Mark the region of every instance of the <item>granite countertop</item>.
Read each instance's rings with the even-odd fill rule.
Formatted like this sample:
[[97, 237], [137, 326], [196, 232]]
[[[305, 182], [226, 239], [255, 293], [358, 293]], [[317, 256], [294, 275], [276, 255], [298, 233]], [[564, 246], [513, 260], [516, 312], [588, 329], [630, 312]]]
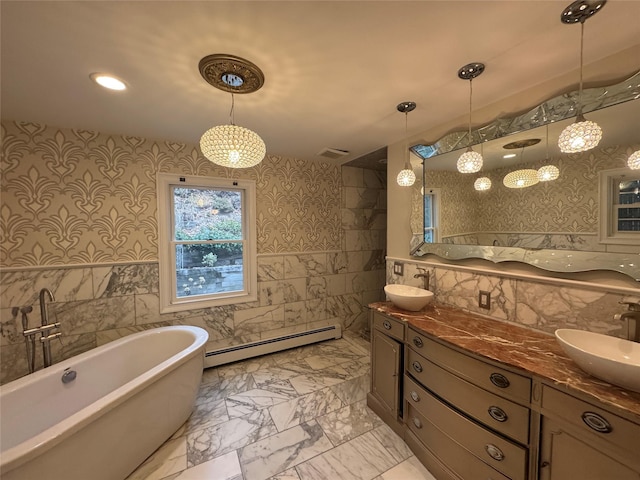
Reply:
[[513, 324], [487, 318], [452, 307], [437, 305], [430, 305], [418, 312], [410, 312], [396, 308], [389, 302], [378, 302], [368, 305], [371, 309], [407, 322], [409, 326], [417, 331], [478, 355], [524, 371], [537, 376], [565, 389], [583, 394], [617, 410], [640, 423], [640, 394], [621, 388], [600, 380], [581, 370], [563, 351], [554, 336]]

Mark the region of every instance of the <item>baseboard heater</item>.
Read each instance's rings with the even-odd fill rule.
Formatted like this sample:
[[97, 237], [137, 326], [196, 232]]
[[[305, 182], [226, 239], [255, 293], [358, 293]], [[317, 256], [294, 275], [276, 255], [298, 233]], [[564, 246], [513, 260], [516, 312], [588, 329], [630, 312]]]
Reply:
[[336, 324], [329, 326], [281, 336], [228, 347], [206, 352], [204, 366], [206, 368], [213, 367], [262, 355], [322, 341], [330, 339], [336, 339], [341, 338], [341, 326]]

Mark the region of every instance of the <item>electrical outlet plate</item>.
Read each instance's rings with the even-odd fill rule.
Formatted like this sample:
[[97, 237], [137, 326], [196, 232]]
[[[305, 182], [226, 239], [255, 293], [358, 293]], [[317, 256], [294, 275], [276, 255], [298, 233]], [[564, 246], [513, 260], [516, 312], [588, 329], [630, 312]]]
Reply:
[[403, 270], [404, 264], [399, 262], [394, 262], [393, 267], [393, 273], [396, 275], [403, 276]]
[[491, 293], [487, 291], [480, 291], [479, 294], [479, 300], [478, 304], [479, 308], [490, 310], [491, 297]]

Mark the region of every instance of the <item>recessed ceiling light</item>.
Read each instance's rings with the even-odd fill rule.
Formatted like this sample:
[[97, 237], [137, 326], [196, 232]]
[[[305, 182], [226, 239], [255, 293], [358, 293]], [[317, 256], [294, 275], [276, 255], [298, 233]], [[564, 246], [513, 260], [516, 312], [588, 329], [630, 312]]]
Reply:
[[124, 90], [127, 88], [124, 82], [113, 76], [107, 74], [99, 73], [94, 73], [90, 75], [91, 79], [98, 84], [103, 87], [111, 90], [115, 90], [119, 91]]
[[514, 153], [510, 154], [507, 154], [503, 156], [504, 159], [511, 158], [515, 157], [517, 155]]

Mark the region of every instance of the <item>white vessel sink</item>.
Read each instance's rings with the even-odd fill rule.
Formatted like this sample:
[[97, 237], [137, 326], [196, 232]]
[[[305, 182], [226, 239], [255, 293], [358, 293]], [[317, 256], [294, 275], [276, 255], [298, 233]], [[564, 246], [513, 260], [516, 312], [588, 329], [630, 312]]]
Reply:
[[385, 285], [384, 290], [388, 298], [396, 307], [410, 311], [419, 311], [432, 301], [434, 296], [433, 292], [424, 289], [406, 285], [395, 284]]
[[572, 329], [557, 329], [555, 334], [563, 350], [584, 370], [594, 376], [613, 384], [635, 391], [640, 393], [640, 343], [591, 332]]

